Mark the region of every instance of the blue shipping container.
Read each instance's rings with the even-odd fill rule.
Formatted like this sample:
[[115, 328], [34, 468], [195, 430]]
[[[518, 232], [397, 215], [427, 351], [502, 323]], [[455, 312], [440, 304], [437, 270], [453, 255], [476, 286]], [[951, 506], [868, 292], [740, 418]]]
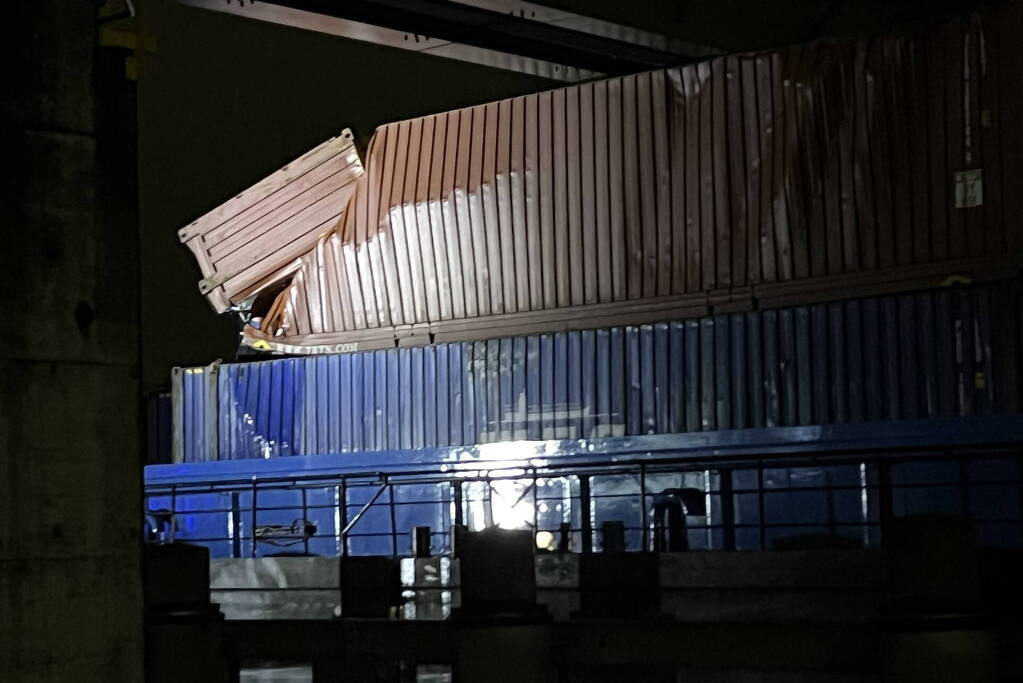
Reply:
[[438, 345], [177, 369], [174, 377], [175, 461], [182, 462], [458, 446], [504, 441], [565, 439], [1010, 413], [1018, 411], [1018, 294], [1011, 286], [985, 285], [615, 328], [543, 334]]

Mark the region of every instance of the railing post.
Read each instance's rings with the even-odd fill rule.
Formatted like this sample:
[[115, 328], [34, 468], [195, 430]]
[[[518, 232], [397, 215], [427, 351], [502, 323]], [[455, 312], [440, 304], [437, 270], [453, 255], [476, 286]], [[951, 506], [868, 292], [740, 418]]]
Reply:
[[759, 550], [766, 550], [766, 533], [764, 487], [764, 472], [763, 461], [758, 458], [757, 465], [757, 476], [758, 516]]
[[348, 556], [348, 550], [347, 541], [342, 530], [348, 526], [347, 503], [347, 478], [342, 478], [340, 483], [337, 487], [337, 504], [338, 508], [336, 528], [337, 531], [338, 551], [342, 557]]
[[727, 550], [736, 550], [735, 538], [734, 493], [734, 488], [731, 468], [723, 468], [718, 470], [720, 483], [719, 492], [721, 507], [722, 541], [722, 549]]
[[454, 526], [464, 526], [463, 493], [463, 483], [460, 478], [453, 482], [454, 521]]
[[306, 532], [308, 521], [307, 516], [308, 512], [307, 503], [307, 490], [303, 486], [301, 489], [302, 509], [302, 528], [304, 552], [307, 556], [309, 553], [309, 537]]
[[591, 508], [590, 481], [589, 475], [579, 475], [579, 488], [580, 492], [582, 551], [584, 553], [592, 553], [592, 531]]
[[257, 514], [257, 483], [253, 478], [251, 489], [251, 527], [250, 531], [251, 541], [250, 557], [256, 558], [257, 534], [256, 536]]
[[863, 547], [866, 548], [870, 546], [870, 502], [872, 493], [869, 485], [868, 474], [868, 465], [866, 461], [861, 461], [859, 464], [860, 478], [860, 515], [862, 526], [862, 537]]
[[240, 494], [236, 491], [231, 493], [231, 523], [232, 545], [232, 558], [241, 558], [241, 521]]
[[[391, 527], [392, 549], [392, 556], [397, 557], [398, 553], [398, 544], [396, 524], [396, 516], [394, 496], [394, 485], [388, 483], [389, 510]], [[385, 483], [388, 481], [386, 477], [384, 478]]]
[[492, 487], [492, 482], [488, 471], [485, 481], [483, 508], [484, 516], [484, 528], [489, 528], [494, 526], [493, 510], [492, 505], [492, 498], [493, 494]]
[[642, 544], [642, 551], [649, 551], [649, 546], [648, 537], [649, 533], [648, 526], [648, 513], [646, 501], [646, 469], [645, 464], [641, 463], [639, 476], [640, 480], [641, 514], [642, 536], [641, 534]]
[[176, 485], [172, 484], [171, 487], [171, 505], [168, 535], [168, 543], [174, 543], [175, 539], [176, 525], [176, 500], [177, 496], [176, 489]]
[[537, 535], [539, 530], [538, 527], [538, 511], [539, 501], [538, 502], [537, 472], [535, 466], [532, 470], [532, 493], [533, 503], [532, 507], [533, 511], [533, 522], [534, 550], [536, 547]]

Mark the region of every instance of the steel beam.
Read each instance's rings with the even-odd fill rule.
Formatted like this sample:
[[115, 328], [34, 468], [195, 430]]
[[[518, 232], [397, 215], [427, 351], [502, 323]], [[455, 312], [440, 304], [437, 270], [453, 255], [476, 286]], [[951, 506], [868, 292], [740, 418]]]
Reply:
[[490, 10], [445, 0], [346, 0], [342, 3], [331, 0], [275, 0], [274, 4], [314, 13], [395, 29], [401, 31], [513, 54], [561, 63], [606, 74], [623, 74], [675, 65], [688, 60], [676, 54], [547, 24], [518, 16], [501, 14]]
[[293, 27], [559, 80], [572, 82], [612, 74], [628, 73], [689, 62], [719, 52], [711, 47], [533, 3], [514, 0], [360, 0], [341, 2], [309, 0], [283, 0], [272, 2], [254, 2], [242, 0], [178, 0], [183, 4]]

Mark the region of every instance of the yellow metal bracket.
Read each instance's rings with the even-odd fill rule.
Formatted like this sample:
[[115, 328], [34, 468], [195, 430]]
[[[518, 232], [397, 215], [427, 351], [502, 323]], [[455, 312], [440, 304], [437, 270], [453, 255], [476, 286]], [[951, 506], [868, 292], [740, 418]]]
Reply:
[[137, 9], [134, 17], [126, 18], [101, 25], [99, 33], [99, 46], [131, 50], [133, 54], [125, 58], [125, 75], [128, 80], [137, 81], [143, 75], [145, 58], [147, 54], [155, 53], [157, 47], [155, 38], [146, 35], [144, 26], [141, 0], [135, 0]]

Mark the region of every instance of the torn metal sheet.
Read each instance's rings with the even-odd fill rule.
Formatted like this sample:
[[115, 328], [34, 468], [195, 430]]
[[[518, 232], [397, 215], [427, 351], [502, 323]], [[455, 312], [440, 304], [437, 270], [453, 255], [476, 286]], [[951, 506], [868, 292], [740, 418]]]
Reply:
[[338, 137], [332, 138], [180, 230], [178, 236], [197, 258], [203, 277], [198, 286], [217, 312], [224, 312], [301, 267], [301, 258], [324, 235], [330, 233], [356, 187], [355, 181], [363, 175], [363, 167], [355, 147], [352, 132], [346, 128]]
[[[929, 286], [955, 275], [991, 272], [996, 259], [1019, 271], [1023, 233], [1014, 217], [1023, 214], [1023, 193], [1009, 191], [1012, 179], [1023, 173], [1023, 138], [1014, 122], [1023, 116], [1023, 4], [1012, 5], [873, 39], [815, 43], [764, 53], [725, 56], [694, 65], [598, 81], [384, 125], [369, 143], [365, 169], [329, 231], [318, 224], [306, 251], [267, 249], [265, 283], [274, 271], [286, 285], [273, 301], [254, 311], [243, 341], [256, 348], [287, 353], [318, 353], [689, 318], [726, 303], [739, 311], [773, 296], [803, 296], [802, 303], [849, 296], [854, 288], [894, 291]], [[984, 175], [983, 200], [957, 201], [954, 174], [973, 170]], [[225, 286], [219, 308], [241, 303], [252, 286]]]

